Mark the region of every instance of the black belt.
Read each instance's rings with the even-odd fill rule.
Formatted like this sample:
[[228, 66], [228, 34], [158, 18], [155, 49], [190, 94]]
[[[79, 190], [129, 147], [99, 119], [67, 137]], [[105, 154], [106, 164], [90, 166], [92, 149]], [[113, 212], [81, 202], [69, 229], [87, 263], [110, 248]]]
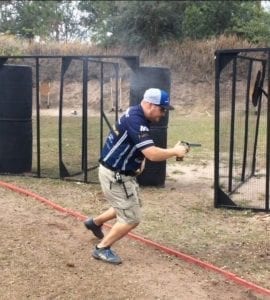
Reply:
[[117, 172], [123, 175], [128, 176], [136, 176], [136, 172], [131, 170], [127, 170], [125, 171], [119, 170], [109, 165], [105, 162], [101, 160], [99, 160], [100, 164], [104, 166], [106, 168], [112, 171]]

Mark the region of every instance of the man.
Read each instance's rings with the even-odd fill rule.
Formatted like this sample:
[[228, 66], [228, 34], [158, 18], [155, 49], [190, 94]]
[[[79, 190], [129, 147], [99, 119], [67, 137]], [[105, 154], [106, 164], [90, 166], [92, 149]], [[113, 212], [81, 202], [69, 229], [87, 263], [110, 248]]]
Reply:
[[[150, 122], [157, 122], [164, 117], [169, 106], [169, 94], [161, 89], [151, 88], [145, 91], [143, 98], [140, 104], [135, 106], [129, 107], [122, 117], [117, 122], [115, 130], [110, 132], [102, 150], [99, 169], [99, 178], [104, 196], [109, 202], [111, 206], [108, 210], [96, 217], [87, 219], [84, 223], [87, 229], [91, 230], [95, 236], [102, 240], [96, 246], [92, 254], [94, 258], [99, 259], [114, 264], [121, 264], [121, 258], [110, 248], [114, 243], [126, 235], [140, 223], [141, 219], [141, 207], [138, 192], [138, 186], [136, 181], [136, 177], [142, 170], [145, 158], [151, 161], [162, 161], [172, 157], [184, 157], [189, 150], [178, 142], [173, 148], [166, 149], [155, 146], [150, 134]], [[102, 231], [102, 225], [106, 222], [116, 218], [116, 221], [105, 237]]]

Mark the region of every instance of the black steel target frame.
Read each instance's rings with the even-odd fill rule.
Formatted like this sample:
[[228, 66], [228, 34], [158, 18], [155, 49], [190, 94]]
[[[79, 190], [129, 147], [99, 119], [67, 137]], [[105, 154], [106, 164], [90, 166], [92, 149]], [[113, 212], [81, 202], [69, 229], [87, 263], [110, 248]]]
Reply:
[[[36, 94], [35, 98], [36, 102], [36, 132], [37, 156], [36, 177], [41, 178], [41, 152], [40, 129], [40, 93], [39, 89], [40, 77], [40, 71], [39, 67], [40, 63], [40, 59], [61, 59], [61, 72], [59, 98], [58, 140], [59, 175], [59, 179], [67, 179], [72, 180], [72, 177], [78, 175], [69, 173], [63, 161], [63, 148], [62, 133], [63, 111], [64, 79], [64, 75], [73, 59], [81, 61], [83, 65], [82, 84], [82, 149], [81, 174], [83, 174], [83, 182], [88, 183], [97, 183], [88, 179], [88, 171], [97, 167], [98, 164], [92, 168], [88, 168], [88, 149], [87, 140], [88, 134], [87, 130], [88, 126], [88, 95], [87, 91], [88, 75], [88, 64], [91, 63], [100, 64], [100, 143], [99, 147], [101, 152], [103, 144], [103, 133], [104, 121], [111, 130], [112, 126], [109, 121], [104, 110], [104, 97], [103, 93], [104, 79], [104, 65], [109, 64], [113, 66], [115, 71], [116, 92], [115, 97], [115, 106], [114, 117], [116, 122], [118, 119], [118, 104], [119, 67], [119, 62], [115, 62], [114, 60], [124, 60], [127, 65], [134, 72], [139, 66], [139, 56], [105, 55], [70, 56], [64, 56], [58, 55], [54, 56], [50, 55], [27, 55], [25, 56], [0, 56], [0, 65], [3, 65], [7, 63], [9, 59], [29, 59], [35, 61], [36, 89]], [[76, 178], [75, 181], [81, 181]], [[108, 62], [107, 59], [113, 60]]]
[[[215, 142], [214, 175], [214, 207], [218, 208], [241, 209], [249, 209], [255, 211], [259, 211], [270, 212], [269, 198], [270, 186], [269, 188], [270, 180], [270, 97], [269, 93], [270, 89], [270, 48], [255, 48], [253, 49], [231, 49], [217, 50], [215, 54], [215, 133], [214, 138]], [[264, 208], [253, 207], [237, 204], [233, 201], [231, 196], [238, 192], [238, 189], [254, 176], [256, 163], [256, 156], [261, 109], [262, 95], [267, 103], [266, 122], [266, 134], [265, 139], [266, 147], [265, 162], [266, 160], [265, 191]], [[236, 58], [241, 58], [249, 61], [249, 68], [247, 80], [245, 124], [244, 129], [244, 151], [243, 155], [241, 180], [239, 184], [233, 188], [232, 183], [232, 176], [235, 143], [236, 143], [234, 135], [235, 117], [236, 77]], [[220, 80], [222, 71], [228, 63], [232, 63], [232, 80], [230, 126], [229, 149], [228, 174], [228, 190], [226, 191], [222, 186], [220, 180], [221, 176], [220, 171], [221, 166], [220, 155], [220, 146], [221, 132], [220, 128], [221, 122], [221, 99]], [[248, 115], [249, 111], [249, 102], [248, 91], [250, 88], [252, 61], [259, 61], [263, 67], [263, 71], [261, 75], [259, 85], [254, 87], [254, 92], [258, 106], [255, 134], [255, 138], [253, 147], [252, 168], [251, 175], [246, 177], [245, 172], [247, 160], [247, 144], [249, 125]], [[265, 59], [258, 59], [254, 56], [249, 57], [249, 54], [253, 54], [257, 52], [261, 52], [265, 54]], [[265, 79], [267, 82], [267, 93], [262, 87]], [[244, 52], [245, 56], [241, 56]]]

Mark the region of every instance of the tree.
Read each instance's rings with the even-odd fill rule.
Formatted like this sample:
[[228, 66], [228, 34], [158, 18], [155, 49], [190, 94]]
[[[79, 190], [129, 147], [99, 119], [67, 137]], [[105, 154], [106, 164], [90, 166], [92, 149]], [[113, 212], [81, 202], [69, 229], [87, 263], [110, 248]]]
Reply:
[[238, 12], [239, 14], [234, 16], [233, 26], [226, 31], [231, 34], [235, 34], [250, 41], [254, 43], [260, 43], [269, 44], [270, 40], [270, 16], [269, 11], [265, 11], [258, 5], [254, 6], [254, 3], [245, 3]]
[[117, 8], [116, 1], [79, 1], [78, 8], [81, 12], [82, 16], [81, 17], [81, 24], [83, 28], [86, 28], [86, 34], [90, 37], [91, 35], [91, 40], [95, 42], [100, 44], [107, 45], [111, 44], [114, 38], [113, 34], [115, 25], [114, 20], [117, 15]]
[[80, 17], [78, 13], [78, 2], [76, 1], [70, 1], [66, 0], [64, 1], [59, 1], [57, 8], [58, 13], [59, 17], [58, 23], [56, 22], [54, 31], [58, 33], [57, 41], [58, 40], [63, 40], [63, 39], [67, 42], [70, 40], [75, 39], [79, 39], [82, 35], [83, 34], [80, 28]]
[[13, 34], [13, 29], [14, 23], [13, 25], [14, 15], [14, 8], [13, 1], [1, 1], [0, 4], [1, 11], [0, 18], [0, 31], [3, 33], [9, 33]]
[[15, 1], [7, 1], [1, 5], [1, 15], [0, 26], [1, 32], [6, 32], [32, 40], [36, 35], [46, 39], [55, 39], [59, 41], [63, 38], [67, 39], [72, 36], [76, 35], [78, 33], [77, 28], [79, 22], [74, 14], [74, 7], [75, 1], [73, 4], [69, 1], [26, 1], [19, 0]]
[[90, 27], [93, 38], [98, 42], [107, 44], [114, 43], [119, 43], [123, 45], [136, 46], [148, 46], [157, 47], [163, 41], [173, 38], [178, 38], [182, 36], [181, 27], [186, 1], [181, 2], [175, 1], [80, 1], [79, 8], [84, 12], [88, 13], [84, 20], [84, 25]]
[[50, 1], [36, 1], [11, 0], [7, 1], [0, 1], [0, 32], [8, 33], [27, 38], [31, 40], [36, 36], [46, 39], [63, 40], [68, 41], [73, 39], [86, 38], [98, 44], [106, 46], [122, 44], [121, 45], [139, 48], [149, 46], [155, 49], [168, 40], [181, 40], [185, 38], [201, 39], [222, 34], [236, 34], [253, 42], [263, 41], [267, 43], [270, 39], [269, 30], [269, 13], [263, 11], [257, 1], [136, 1], [70, 1], [66, 0]]
[[[191, 2], [187, 5], [183, 22], [183, 30], [184, 36], [193, 39], [198, 39], [207, 38], [213, 36], [217, 36], [224, 33], [229, 33], [241, 35], [244, 38], [250, 38], [250, 31], [255, 24], [260, 25], [260, 28], [266, 29], [268, 23], [267, 18], [263, 19], [262, 18], [264, 14], [260, 5], [258, 5], [257, 1], [197, 1], [195, 2]], [[260, 31], [264, 36], [266, 32], [263, 32], [254, 28], [254, 29], [258, 35]]]
[[131, 1], [127, 3], [119, 3], [119, 13], [118, 17], [115, 21], [116, 25], [116, 35], [118, 40], [129, 45], [146, 46], [156, 47], [165, 41], [172, 39], [179, 39], [182, 35], [182, 24], [186, 3], [185, 1], [181, 2], [175, 1]]

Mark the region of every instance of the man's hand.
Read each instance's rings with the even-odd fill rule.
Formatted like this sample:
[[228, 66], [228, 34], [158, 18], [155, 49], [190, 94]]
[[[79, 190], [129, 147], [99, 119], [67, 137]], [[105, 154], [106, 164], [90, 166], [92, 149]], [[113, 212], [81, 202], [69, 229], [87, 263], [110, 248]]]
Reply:
[[190, 148], [187, 144], [184, 144], [179, 141], [174, 147], [174, 148], [176, 152], [176, 160], [183, 160], [183, 158], [186, 154], [187, 153], [189, 152]]

